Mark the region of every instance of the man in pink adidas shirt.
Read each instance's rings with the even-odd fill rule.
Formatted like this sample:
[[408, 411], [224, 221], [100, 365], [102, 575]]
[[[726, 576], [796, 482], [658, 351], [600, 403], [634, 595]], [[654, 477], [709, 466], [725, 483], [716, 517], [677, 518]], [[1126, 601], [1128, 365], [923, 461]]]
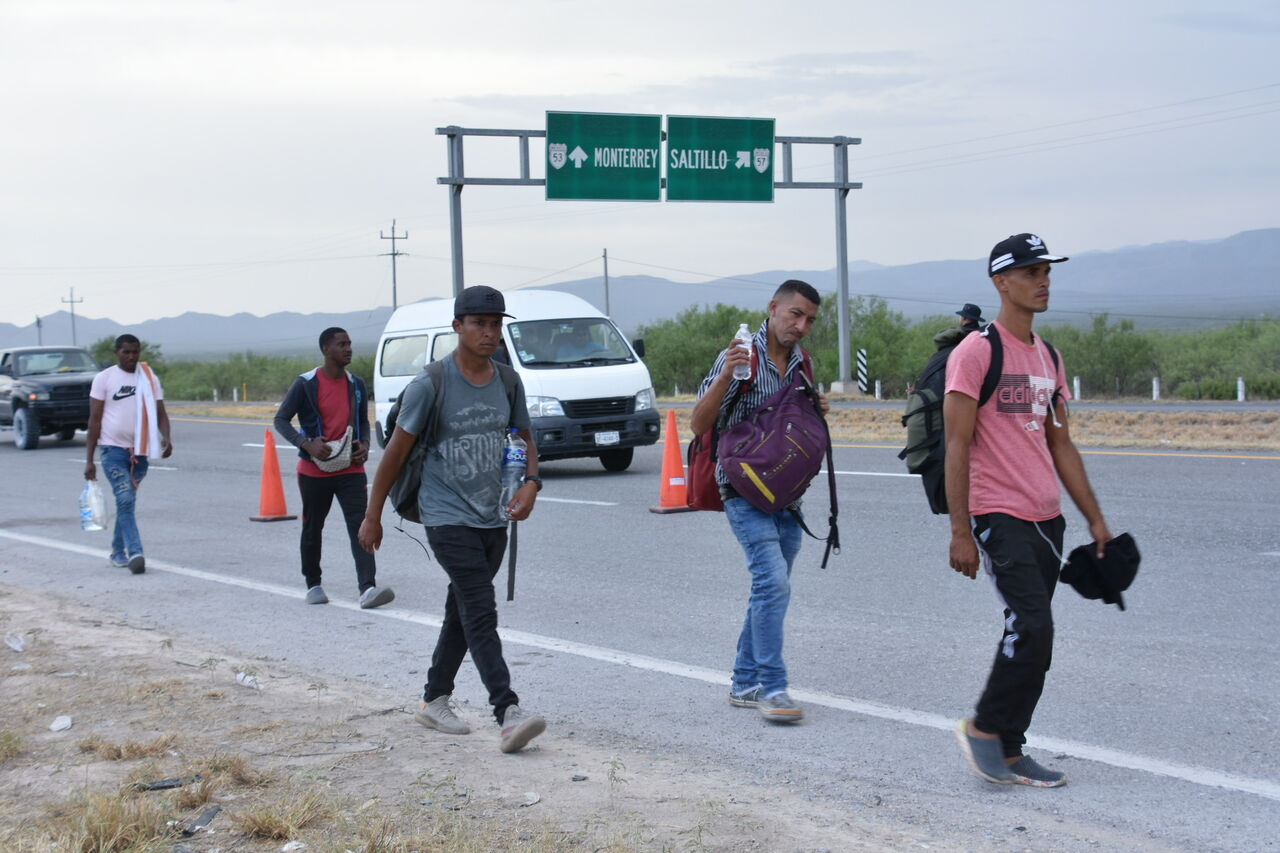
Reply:
[[[1088, 523], [1100, 557], [1111, 536], [1068, 430], [1066, 374], [1056, 350], [1031, 332], [1034, 316], [1048, 309], [1051, 265], [1069, 259], [1050, 254], [1041, 237], [1025, 232], [1000, 241], [991, 252], [988, 272], [1002, 302], [997, 318], [984, 333], [966, 336], [948, 359], [944, 408], [946, 439], [946, 490], [951, 522], [950, 564], [955, 571], [975, 579], [980, 556], [1004, 607], [1004, 629], [987, 684], [977, 704], [975, 716], [960, 722], [956, 734], [969, 765], [980, 777], [992, 783], [1053, 787], [1066, 784], [1065, 774], [1039, 765], [1021, 749], [1050, 665], [1054, 632], [1051, 601], [1063, 562], [1063, 533], [1059, 479]], [[999, 374], [995, 390], [985, 406], [978, 403], [989, 367]]]

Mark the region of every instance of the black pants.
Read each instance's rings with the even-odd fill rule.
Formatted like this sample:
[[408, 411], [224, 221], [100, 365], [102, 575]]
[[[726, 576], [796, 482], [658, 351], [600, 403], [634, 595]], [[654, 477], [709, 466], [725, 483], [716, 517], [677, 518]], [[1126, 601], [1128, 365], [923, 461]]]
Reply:
[[507, 528], [474, 528], [462, 526], [426, 527], [429, 545], [450, 579], [443, 622], [424, 689], [424, 700], [429, 702], [454, 691], [454, 682], [468, 649], [488, 693], [495, 717], [500, 723], [507, 707], [519, 702], [510, 685], [510, 677], [497, 629], [496, 599], [493, 580], [499, 569], [507, 543]]
[[984, 692], [977, 703], [974, 724], [979, 730], [1000, 735], [1006, 758], [1020, 755], [1051, 662], [1054, 631], [1051, 602], [1057, 584], [1065, 523], [1061, 516], [1038, 523], [1028, 522], [1003, 513], [974, 516], [974, 532], [1004, 606], [1004, 630]]
[[322, 532], [335, 495], [343, 514], [354, 559], [360, 593], [375, 585], [376, 563], [373, 555], [363, 549], [358, 542], [358, 531], [367, 507], [367, 479], [364, 472], [323, 477], [316, 477], [299, 474], [297, 478], [302, 501], [301, 563], [303, 575], [309, 588], [321, 584]]

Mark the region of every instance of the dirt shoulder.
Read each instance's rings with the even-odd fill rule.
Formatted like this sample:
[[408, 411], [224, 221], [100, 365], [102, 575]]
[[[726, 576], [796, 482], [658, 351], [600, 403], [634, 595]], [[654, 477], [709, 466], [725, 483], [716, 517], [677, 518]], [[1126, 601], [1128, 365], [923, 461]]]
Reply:
[[[1173, 450], [1280, 451], [1280, 412], [1251, 410], [1241, 411], [1212, 410], [1196, 411], [1134, 411], [1082, 409], [1071, 412], [1071, 432], [1076, 444], [1082, 447], [1115, 448], [1155, 448]], [[834, 409], [828, 418], [834, 440], [844, 442], [884, 444], [899, 447], [906, 441], [899, 409]], [[223, 417], [270, 422], [276, 407], [266, 404], [220, 404], [174, 403], [168, 408], [172, 414], [190, 417]], [[682, 436], [689, 436], [689, 408], [677, 408], [677, 424]]]
[[[692, 769], [632, 751], [624, 757], [582, 742], [571, 732], [551, 731], [519, 755], [500, 754], [496, 729], [475, 718], [471, 736], [449, 737], [414, 724], [404, 697], [385, 695], [365, 684], [344, 682], [117, 618], [71, 601], [0, 585], [0, 631], [24, 650], [0, 647], [0, 850], [69, 849], [225, 851], [276, 851], [297, 840], [313, 851], [632, 851], [669, 850], [780, 851], [901, 849], [924, 842], [909, 827], [859, 825], [813, 801], [765, 790], [704, 767]], [[175, 834], [213, 806], [220, 807], [207, 828], [185, 838]], [[180, 787], [142, 792], [129, 786], [166, 779], [182, 780]], [[71, 728], [52, 732], [50, 725], [61, 715], [71, 717]], [[84, 846], [114, 836], [131, 844]], [[237, 682], [238, 672], [252, 677], [260, 689]], [[949, 849], [931, 837], [931, 849]]]

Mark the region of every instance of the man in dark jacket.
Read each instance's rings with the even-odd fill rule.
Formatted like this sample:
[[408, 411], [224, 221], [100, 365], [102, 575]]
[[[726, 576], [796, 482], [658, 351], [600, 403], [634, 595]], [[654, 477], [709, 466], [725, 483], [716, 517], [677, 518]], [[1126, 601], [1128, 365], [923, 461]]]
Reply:
[[[352, 359], [352, 343], [346, 331], [332, 326], [320, 334], [319, 343], [325, 364], [296, 378], [275, 415], [274, 428], [287, 441], [300, 449], [297, 476], [302, 502], [301, 564], [307, 587], [306, 604], [324, 604], [329, 601], [321, 585], [321, 554], [323, 525], [336, 496], [345, 519], [358, 579], [360, 608], [377, 608], [395, 599], [391, 588], [377, 586], [375, 557], [359, 545], [357, 534], [367, 506], [367, 479], [363, 465], [368, 457], [369, 422], [367, 392], [363, 381], [345, 369]], [[349, 452], [349, 463], [338, 468], [340, 459]], [[295, 429], [291, 421], [296, 416], [301, 430]]]

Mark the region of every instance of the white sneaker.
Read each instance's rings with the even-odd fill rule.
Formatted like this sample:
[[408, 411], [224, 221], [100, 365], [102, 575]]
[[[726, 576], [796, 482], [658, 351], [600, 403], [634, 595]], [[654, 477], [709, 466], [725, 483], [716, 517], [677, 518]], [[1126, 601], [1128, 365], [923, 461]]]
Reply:
[[319, 584], [315, 586], [308, 588], [304, 600], [306, 604], [311, 605], [327, 604], [329, 600], [323, 589]]
[[395, 599], [395, 593], [391, 588], [374, 586], [366, 590], [359, 596], [359, 607], [362, 609], [373, 609], [389, 603]]
[[542, 733], [546, 727], [545, 719], [538, 715], [530, 715], [517, 705], [510, 705], [505, 709], [501, 733], [500, 750], [504, 753], [513, 753], [523, 748], [535, 737]]
[[414, 715], [414, 719], [423, 725], [448, 734], [464, 735], [470, 733], [471, 729], [467, 723], [457, 716], [450, 704], [450, 695], [442, 695], [429, 702], [423, 702], [418, 710]]

